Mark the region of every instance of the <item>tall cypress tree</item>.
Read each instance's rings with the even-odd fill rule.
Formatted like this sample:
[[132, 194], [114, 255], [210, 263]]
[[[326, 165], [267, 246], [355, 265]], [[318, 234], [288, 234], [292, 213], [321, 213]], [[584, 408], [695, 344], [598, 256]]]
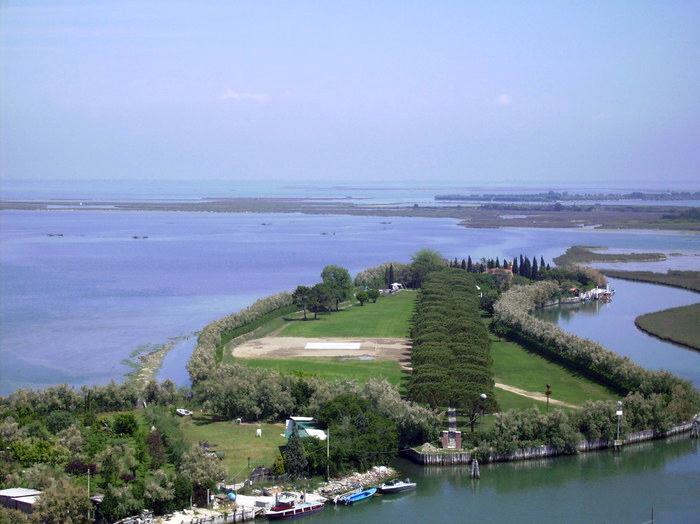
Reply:
[[500, 268], [500, 261], [498, 257], [496, 257], [495, 263], [495, 267], [498, 268]]
[[461, 269], [466, 271], [467, 267], [465, 259], [462, 259], [461, 264]]
[[473, 264], [472, 260], [470, 256], [468, 256], [467, 263], [467, 270], [468, 272], [472, 272], [473, 270]]
[[520, 254], [519, 259], [519, 274], [522, 276], [527, 276], [525, 272], [525, 267], [524, 260], [525, 260], [522, 254]]
[[540, 261], [540, 266], [539, 264], [540, 270], [541, 270], [545, 268], [545, 262], [543, 256], [541, 256]]
[[533, 257], [532, 265], [531, 270], [531, 277], [533, 280], [538, 278], [538, 263], [536, 257]]
[[391, 265], [390, 263], [389, 270], [389, 280], [388, 284], [390, 285], [395, 282], [394, 268], [392, 263]]
[[524, 258], [524, 262], [521, 266], [521, 275], [527, 278], [531, 278], [531, 264], [528, 258]]
[[517, 257], [514, 257], [513, 259], [512, 266], [512, 270], [513, 274], [518, 274], [518, 270]]

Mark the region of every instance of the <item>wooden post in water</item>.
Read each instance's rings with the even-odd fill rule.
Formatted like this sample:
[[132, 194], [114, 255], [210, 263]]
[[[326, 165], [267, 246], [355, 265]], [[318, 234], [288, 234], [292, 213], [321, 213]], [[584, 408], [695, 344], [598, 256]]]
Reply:
[[480, 472], [478, 460], [474, 458], [473, 457], [471, 465], [470, 478], [473, 478], [480, 479]]
[[694, 419], [691, 428], [691, 432], [690, 434], [691, 438], [699, 438], [700, 436], [700, 424], [698, 420], [699, 419]]

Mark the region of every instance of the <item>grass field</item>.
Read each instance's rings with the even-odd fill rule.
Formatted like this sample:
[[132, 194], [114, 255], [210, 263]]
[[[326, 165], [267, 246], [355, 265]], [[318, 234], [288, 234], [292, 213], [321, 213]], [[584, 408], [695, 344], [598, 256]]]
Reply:
[[328, 380], [353, 379], [359, 382], [365, 382], [371, 378], [384, 378], [392, 384], [399, 385], [403, 374], [398, 362], [391, 360], [381, 360], [365, 361], [340, 357], [316, 358], [305, 358], [274, 359], [237, 359], [236, 361], [251, 367], [273, 369], [285, 373], [303, 376], [316, 376]]
[[692, 305], [674, 308], [639, 316], [635, 320], [635, 324], [642, 330], [650, 334], [659, 338], [700, 350], [700, 303]]
[[[416, 291], [406, 290], [393, 295], [380, 297], [376, 303], [367, 303], [363, 306], [356, 304], [337, 312], [326, 313], [319, 315], [318, 319], [303, 321], [298, 319], [290, 320], [278, 334], [279, 336], [300, 337], [337, 337], [398, 338], [409, 337], [409, 324], [416, 297]], [[308, 316], [312, 319], [313, 315]]]
[[[537, 354], [526, 350], [518, 344], [498, 338], [492, 335], [492, 343], [491, 350], [494, 363], [493, 368], [495, 381], [533, 392], [544, 392], [546, 384], [550, 384], [553, 392], [552, 398], [576, 405], [581, 405], [587, 400], [604, 400], [618, 398], [614, 392], [599, 384]], [[505, 406], [501, 404], [501, 409], [529, 407], [534, 403], [539, 404], [543, 403], [504, 391], [498, 390], [497, 398], [504, 398]], [[509, 397], [518, 397], [517, 401]]]
[[[190, 418], [182, 419], [181, 426], [187, 440], [195, 445], [201, 441], [208, 441], [211, 445], [216, 444], [215, 451], [224, 451], [225, 455], [223, 461], [232, 479], [238, 481], [243, 480], [249, 472], [247, 468], [249, 456], [251, 468], [261, 465], [271, 466], [277, 456], [279, 446], [285, 444], [287, 440], [280, 435], [284, 430], [284, 424], [236, 424], [231, 421], [213, 421], [207, 417], [197, 416]], [[255, 437], [255, 431], [259, 426], [262, 430], [262, 438]]]

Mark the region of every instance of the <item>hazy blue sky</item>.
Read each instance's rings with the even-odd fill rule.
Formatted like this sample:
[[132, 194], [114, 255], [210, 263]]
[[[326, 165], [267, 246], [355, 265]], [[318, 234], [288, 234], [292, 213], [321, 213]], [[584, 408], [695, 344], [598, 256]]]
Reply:
[[346, 183], [393, 180], [458, 182], [464, 184], [590, 182], [622, 185], [699, 185], [700, 159], [700, 1], [691, 2], [479, 2], [232, 2], [30, 2], [1, 2], [0, 165], [5, 179], [206, 179], [327, 180]]

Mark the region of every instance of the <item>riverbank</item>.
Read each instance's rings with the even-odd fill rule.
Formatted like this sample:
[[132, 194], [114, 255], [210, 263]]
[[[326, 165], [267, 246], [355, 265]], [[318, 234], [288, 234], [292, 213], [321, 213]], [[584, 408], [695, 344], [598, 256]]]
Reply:
[[498, 228], [507, 227], [552, 228], [638, 229], [684, 231], [700, 231], [700, 221], [684, 217], [686, 212], [690, 217], [695, 207], [669, 206], [608, 205], [580, 206], [538, 206], [518, 205], [517, 208], [491, 205], [467, 206], [460, 205], [448, 206], [378, 204], [366, 204], [319, 198], [227, 198], [196, 201], [115, 201], [109, 200], [91, 201], [86, 205], [78, 200], [34, 201], [8, 200], [0, 201], [0, 210], [60, 211], [103, 212], [112, 213], [122, 211], [172, 211], [230, 213], [299, 213], [313, 215], [342, 215], [392, 217], [451, 218], [460, 220], [460, 225], [469, 228]]
[[[447, 450], [424, 446], [417, 448], [411, 448], [403, 451], [401, 455], [418, 464], [426, 466], [452, 466], [470, 464], [475, 457], [481, 463], [510, 462], [554, 457], [573, 454], [572, 452], [550, 445], [544, 445], [517, 449], [507, 453], [480, 453], [467, 450]], [[657, 431], [650, 429], [630, 433], [627, 437], [619, 441], [607, 439], [585, 440], [580, 441], [576, 447], [576, 453], [583, 453], [621, 447], [646, 441], [667, 438], [682, 434], [690, 433], [693, 438], [697, 438], [697, 429], [700, 424], [700, 414], [696, 414], [693, 419], [675, 425], [666, 431]]]
[[655, 337], [688, 347], [700, 351], [700, 303], [693, 305], [678, 307], [638, 316], [635, 320], [635, 325], [643, 331]]
[[600, 269], [601, 273], [609, 277], [633, 281], [650, 283], [692, 290], [700, 293], [700, 271], [691, 271], [669, 270], [665, 273], [661, 273], [648, 271], [632, 271], [605, 269]]

